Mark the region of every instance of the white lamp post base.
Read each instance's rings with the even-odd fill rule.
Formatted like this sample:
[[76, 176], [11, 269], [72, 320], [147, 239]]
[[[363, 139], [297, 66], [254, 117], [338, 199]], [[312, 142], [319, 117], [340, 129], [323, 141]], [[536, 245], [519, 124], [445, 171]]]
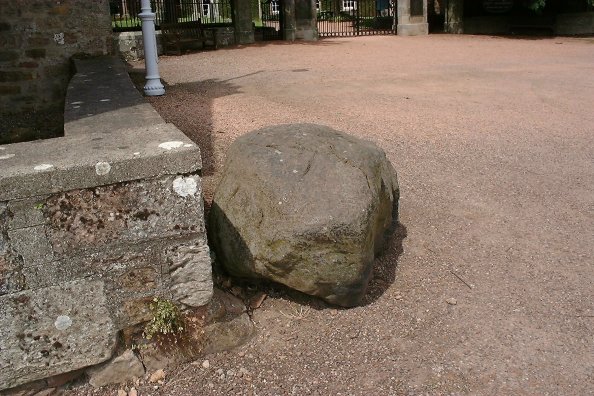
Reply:
[[144, 55], [146, 71], [146, 83], [144, 87], [144, 93], [148, 96], [160, 96], [165, 94], [165, 90], [163, 85], [161, 82], [158, 67], [158, 58], [155, 33], [155, 13], [152, 12], [150, 4], [150, 0], [142, 0], [141, 5], [141, 12], [138, 16], [142, 19], [142, 27], [144, 50]]

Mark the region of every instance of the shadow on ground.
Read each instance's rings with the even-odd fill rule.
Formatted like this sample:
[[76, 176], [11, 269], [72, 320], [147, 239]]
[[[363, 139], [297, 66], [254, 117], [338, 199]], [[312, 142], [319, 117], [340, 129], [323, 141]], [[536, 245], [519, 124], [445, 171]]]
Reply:
[[[174, 125], [200, 147], [203, 165], [202, 176], [211, 176], [217, 169], [214, 147], [215, 132], [213, 125], [212, 103], [216, 99], [222, 97], [239, 93], [239, 87], [229, 82], [234, 79], [228, 79], [223, 81], [211, 79], [200, 81], [176, 84], [169, 84], [163, 80], [167, 95], [146, 98], [165, 121]], [[139, 90], [143, 90], [144, 80], [144, 69], [134, 69], [129, 72], [132, 79]], [[192, 106], [185, 105], [192, 102]], [[197, 107], [200, 111], [196, 112]]]
[[403, 252], [403, 241], [408, 235], [406, 226], [397, 221], [393, 232], [387, 241], [385, 250], [374, 260], [373, 276], [369, 284], [367, 292], [364, 297], [361, 305], [368, 305], [379, 299], [395, 281], [396, 274], [399, 258]]

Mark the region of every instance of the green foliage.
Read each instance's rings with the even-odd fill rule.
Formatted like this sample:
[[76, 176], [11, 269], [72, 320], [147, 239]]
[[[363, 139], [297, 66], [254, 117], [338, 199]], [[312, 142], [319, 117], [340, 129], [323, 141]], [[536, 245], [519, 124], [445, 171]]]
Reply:
[[184, 331], [185, 325], [182, 315], [178, 307], [172, 302], [168, 300], [158, 298], [154, 298], [152, 303], [150, 305], [150, 309], [153, 316], [152, 320], [146, 325], [144, 332], [144, 337], [149, 340], [157, 335], [174, 335]]
[[[540, 12], [541, 11], [545, 8], [547, 0], [525, 0], [524, 3], [526, 7], [536, 12]], [[591, 7], [594, 7], [594, 0], [585, 0], [586, 4]]]
[[530, 0], [527, 5], [528, 8], [536, 12], [540, 11], [544, 8], [546, 4], [546, 0]]

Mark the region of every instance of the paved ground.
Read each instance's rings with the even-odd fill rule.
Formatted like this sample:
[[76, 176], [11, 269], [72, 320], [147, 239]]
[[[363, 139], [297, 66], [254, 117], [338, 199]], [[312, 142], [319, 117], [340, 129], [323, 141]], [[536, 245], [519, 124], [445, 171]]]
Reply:
[[170, 373], [159, 390], [140, 385], [140, 395], [240, 394], [267, 395], [523, 394], [594, 395], [594, 39], [555, 38], [539, 40], [437, 35], [425, 37], [369, 37], [327, 40], [314, 44], [272, 44], [161, 58], [160, 69], [169, 87], [166, 97], [151, 100], [160, 113], [203, 146], [206, 165], [206, 198], [210, 198], [227, 146], [238, 136], [261, 126], [293, 122], [317, 122], [372, 140], [384, 148], [399, 174], [401, 192], [400, 229], [386, 254], [377, 260], [377, 272], [364, 307], [339, 311], [318, 302], [275, 291], [253, 315], [259, 334], [241, 349], [208, 357], [210, 369], [190, 364]]

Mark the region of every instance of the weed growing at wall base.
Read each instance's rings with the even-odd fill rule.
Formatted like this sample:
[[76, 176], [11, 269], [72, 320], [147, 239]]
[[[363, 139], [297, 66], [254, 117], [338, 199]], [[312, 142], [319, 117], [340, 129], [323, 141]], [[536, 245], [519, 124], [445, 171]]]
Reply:
[[148, 341], [157, 335], [174, 335], [183, 332], [185, 327], [185, 323], [182, 315], [178, 307], [171, 301], [155, 297], [150, 305], [150, 309], [153, 317], [144, 329], [144, 336]]

